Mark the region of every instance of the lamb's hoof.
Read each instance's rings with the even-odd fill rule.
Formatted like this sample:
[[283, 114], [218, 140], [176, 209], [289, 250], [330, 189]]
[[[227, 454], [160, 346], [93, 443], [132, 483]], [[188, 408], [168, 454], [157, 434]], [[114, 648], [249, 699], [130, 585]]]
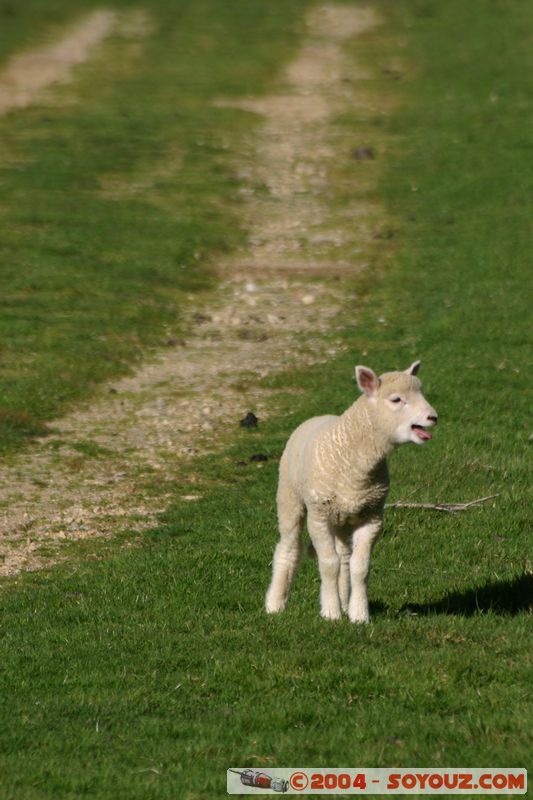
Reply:
[[285, 609], [286, 603], [284, 600], [278, 600], [272, 599], [267, 596], [265, 603], [265, 609], [267, 613], [271, 614], [280, 613]]
[[364, 613], [351, 613], [350, 611], [349, 616], [350, 621], [355, 624], [366, 624], [370, 623], [370, 617], [368, 612]]
[[342, 614], [340, 608], [327, 608], [321, 610], [321, 614], [322, 618], [329, 620], [339, 620], [342, 618]]

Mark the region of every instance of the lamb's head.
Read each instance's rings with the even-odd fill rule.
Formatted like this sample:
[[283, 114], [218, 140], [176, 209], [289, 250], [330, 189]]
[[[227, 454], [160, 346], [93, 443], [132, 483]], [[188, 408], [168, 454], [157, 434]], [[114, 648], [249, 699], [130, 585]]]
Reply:
[[433, 437], [427, 428], [437, 424], [437, 413], [424, 398], [421, 382], [416, 376], [420, 367], [420, 362], [416, 361], [404, 372], [388, 372], [378, 377], [371, 369], [363, 366], [356, 366], [356, 377], [358, 385], [373, 409], [373, 417], [378, 419], [380, 427], [386, 432], [392, 445], [410, 442], [420, 444]]

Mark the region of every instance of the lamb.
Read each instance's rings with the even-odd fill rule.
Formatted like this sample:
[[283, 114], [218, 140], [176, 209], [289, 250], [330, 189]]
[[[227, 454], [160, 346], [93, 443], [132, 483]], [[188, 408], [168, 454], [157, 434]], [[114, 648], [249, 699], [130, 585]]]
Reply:
[[274, 552], [272, 581], [266, 595], [266, 612], [280, 613], [286, 606], [290, 586], [303, 551], [302, 532], [305, 515], [310, 538], [317, 555], [321, 581], [321, 616], [327, 619], [338, 620], [344, 610], [352, 623], [369, 623], [367, 586], [372, 548], [382, 531], [383, 512], [389, 484], [386, 456], [398, 445], [409, 442], [421, 444], [433, 437], [427, 428], [437, 424], [437, 413], [423, 397], [421, 381], [416, 377], [421, 361], [416, 361], [406, 370], [386, 373], [378, 377], [369, 367], [357, 366], [355, 370], [357, 383], [362, 394], [341, 416], [329, 415], [311, 418], [298, 427], [291, 436], [281, 457], [277, 498], [280, 539]]

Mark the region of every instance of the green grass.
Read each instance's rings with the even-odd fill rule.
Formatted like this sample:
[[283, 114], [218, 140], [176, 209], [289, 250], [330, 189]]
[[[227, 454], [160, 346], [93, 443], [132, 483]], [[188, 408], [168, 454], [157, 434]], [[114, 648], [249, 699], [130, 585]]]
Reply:
[[[530, 518], [528, 361], [530, 224], [533, 209], [529, 163], [533, 58], [529, 41], [533, 12], [529, 4], [484, 1], [439, 3], [400, 0], [382, 4], [387, 26], [366, 40], [365, 55], [378, 70], [401, 57], [405, 65], [402, 81], [392, 87], [404, 102], [385, 122], [390, 141], [381, 186], [395, 231], [388, 268], [356, 280], [361, 299], [354, 324], [345, 334], [352, 351], [325, 366], [264, 382], [268, 386], [305, 388], [305, 396], [287, 395], [286, 414], [249, 433], [237, 431], [234, 448], [194, 466], [210, 489], [199, 503], [175, 506], [146, 537], [75, 546], [69, 564], [7, 584], [0, 598], [3, 630], [0, 754], [1, 798], [210, 798], [224, 795], [227, 766], [531, 766], [532, 579], [529, 544]], [[276, 457], [293, 426], [311, 414], [342, 410], [353, 398], [352, 365], [361, 359], [379, 371], [407, 365], [421, 356], [425, 391], [442, 420], [432, 443], [422, 448], [404, 448], [391, 459], [393, 498], [460, 501], [498, 492], [490, 505], [455, 516], [419, 511], [388, 512], [384, 539], [376, 547], [370, 586], [372, 625], [329, 624], [319, 618], [316, 564], [304, 562], [285, 614], [272, 620], [261, 610], [275, 536]], [[273, 455], [263, 468], [235, 464], [258, 450]], [[367, 132], [373, 121], [355, 114], [342, 123]], [[365, 166], [349, 162], [343, 168], [344, 181]], [[388, 71], [377, 83], [391, 81]]]
[[[190, 294], [212, 285], [213, 260], [244, 239], [239, 221], [238, 178], [234, 156], [238, 143], [255, 128], [255, 115], [214, 107], [212, 100], [264, 89], [296, 43], [305, 0], [265, 4], [240, 1], [222, 5], [214, 0], [174, 3], [164, 0], [149, 3], [151, 33], [139, 48], [117, 32], [96, 57], [76, 70], [76, 83], [55, 89], [55, 99], [0, 118], [0, 185], [3, 199], [0, 205], [0, 273], [2, 285], [0, 329], [0, 450], [20, 446], [28, 436], [43, 432], [45, 424], [105, 378], [125, 372], [151, 346], [161, 344], [179, 325]], [[59, 36], [62, 26], [98, 4], [78, 4], [77, 14], [67, 0], [57, 0], [48, 28], [42, 18], [50, 4], [33, 2], [31, 9], [6, 3], [0, 7], [6, 21], [0, 39], [4, 59], [13, 45], [39, 46], [48, 30]], [[136, 9], [136, 4], [123, 3], [119, 7]]]

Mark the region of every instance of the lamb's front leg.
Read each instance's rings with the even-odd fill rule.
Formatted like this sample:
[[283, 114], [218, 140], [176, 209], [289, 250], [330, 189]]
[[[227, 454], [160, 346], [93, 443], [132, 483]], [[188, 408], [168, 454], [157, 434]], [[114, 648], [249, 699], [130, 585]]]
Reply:
[[335, 540], [336, 548], [340, 561], [340, 566], [338, 582], [338, 587], [340, 600], [342, 611], [347, 613], [348, 609], [350, 592], [350, 559], [352, 550], [351, 547], [351, 529], [340, 528], [336, 530]]
[[356, 623], [366, 623], [370, 621], [368, 604], [367, 587], [372, 549], [382, 530], [382, 519], [377, 519], [369, 522], [354, 531], [353, 538], [353, 545], [350, 563], [351, 592], [348, 610], [350, 621]]
[[308, 530], [316, 551], [321, 579], [321, 616], [327, 619], [341, 619], [341, 606], [339, 597], [338, 584], [340, 561], [335, 545], [335, 538], [334, 529], [320, 514], [314, 513], [308, 509]]

